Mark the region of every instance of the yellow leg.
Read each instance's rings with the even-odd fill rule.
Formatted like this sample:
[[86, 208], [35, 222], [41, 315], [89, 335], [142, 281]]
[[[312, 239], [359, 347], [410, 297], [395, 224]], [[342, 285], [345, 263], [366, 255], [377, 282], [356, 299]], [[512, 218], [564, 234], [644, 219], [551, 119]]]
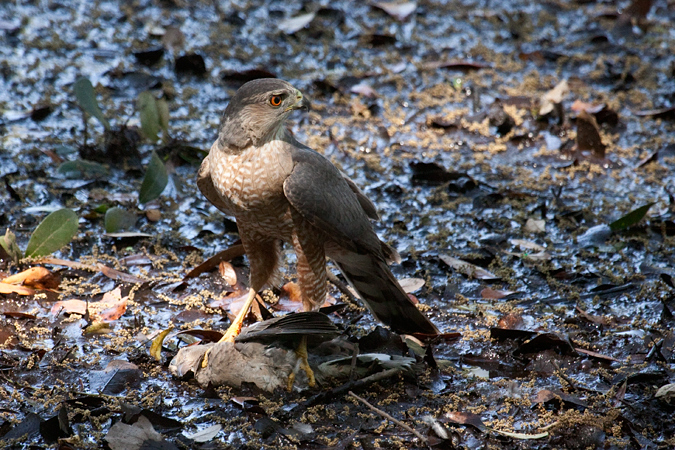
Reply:
[[[226, 332], [218, 342], [234, 342], [235, 338], [240, 334], [243, 324], [243, 322], [248, 313], [253, 301], [258, 293], [254, 289], [250, 289], [244, 305]], [[208, 355], [211, 349], [208, 349], [203, 358], [202, 363], [202, 368], [206, 367], [208, 363]]]
[[[308, 362], [307, 341], [307, 337], [303, 336], [295, 352], [299, 359], [298, 363], [300, 368], [304, 370], [308, 378], [308, 383], [309, 387], [315, 387], [316, 383], [314, 374]], [[298, 366], [297, 365], [295, 370], [289, 375], [287, 387], [289, 391], [292, 390], [293, 385], [295, 380], [295, 374]]]

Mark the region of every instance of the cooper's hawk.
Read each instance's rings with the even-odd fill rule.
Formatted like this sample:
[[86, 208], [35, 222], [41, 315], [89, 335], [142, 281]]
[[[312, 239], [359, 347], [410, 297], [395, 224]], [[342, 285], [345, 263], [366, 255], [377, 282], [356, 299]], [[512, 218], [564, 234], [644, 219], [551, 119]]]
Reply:
[[410, 300], [389, 269], [387, 263], [400, 260], [396, 251], [379, 239], [368, 218], [377, 219], [375, 207], [352, 181], [323, 156], [297, 141], [286, 128], [284, 122], [293, 110], [309, 108], [309, 103], [302, 93], [287, 82], [276, 79], [259, 79], [244, 84], [232, 98], [224, 113], [218, 136], [200, 167], [197, 185], [206, 198], [227, 215], [235, 217], [241, 239], [250, 263], [250, 300], [226, 334], [228, 340], [237, 334], [254, 295], [267, 284], [273, 285], [281, 281], [279, 268], [282, 241], [292, 244], [297, 256], [297, 271], [304, 309], [309, 311], [318, 309], [325, 301], [327, 293], [326, 256], [333, 260], [376, 318], [396, 331], [406, 333], [438, 334], [438, 330]]

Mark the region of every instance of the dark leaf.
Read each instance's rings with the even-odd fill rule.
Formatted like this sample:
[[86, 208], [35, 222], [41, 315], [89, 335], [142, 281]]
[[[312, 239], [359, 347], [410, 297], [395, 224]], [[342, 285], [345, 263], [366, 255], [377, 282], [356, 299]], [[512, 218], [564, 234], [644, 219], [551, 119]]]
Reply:
[[36, 257], [48, 255], [68, 244], [76, 234], [78, 230], [78, 216], [71, 209], [62, 209], [53, 212], [46, 217], [38, 226], [32, 234], [26, 249], [26, 257]]
[[168, 175], [166, 167], [164, 163], [157, 154], [157, 153], [153, 151], [150, 162], [148, 165], [146, 172], [139, 194], [139, 203], [146, 203], [159, 197], [164, 190], [168, 182]]
[[206, 73], [206, 69], [205, 62], [202, 56], [196, 53], [191, 53], [182, 56], [176, 59], [175, 65], [175, 69], [177, 73], [182, 74], [190, 74], [200, 76]]
[[61, 164], [57, 170], [57, 172], [62, 174], [69, 178], [78, 178], [89, 177], [96, 178], [106, 176], [109, 174], [107, 167], [99, 163], [80, 159], [72, 161], [67, 161]]
[[112, 207], [107, 210], [105, 216], [105, 229], [107, 233], [113, 233], [133, 227], [135, 225], [137, 218], [135, 214], [119, 207]]
[[137, 99], [137, 108], [140, 114], [141, 130], [146, 138], [152, 141], [157, 141], [159, 132], [161, 130], [160, 117], [156, 99], [150, 91], [145, 91], [140, 93]]
[[106, 130], [110, 130], [110, 124], [104, 116], [98, 104], [94, 89], [89, 79], [82, 77], [75, 81], [73, 87], [76, 98], [79, 105], [84, 111], [98, 119], [101, 124], [103, 125]]
[[160, 47], [158, 48], [145, 51], [135, 52], [133, 54], [137, 61], [142, 64], [148, 66], [152, 66], [160, 61], [164, 54], [164, 48]]
[[613, 222], [608, 225], [610, 229], [615, 232], [619, 231], [624, 230], [638, 223], [645, 216], [648, 211], [656, 202], [651, 202], [636, 209], [630, 212], [624, 216]]
[[602, 141], [596, 119], [586, 111], [582, 110], [577, 117], [577, 146], [580, 151], [590, 151], [592, 155], [598, 158], [605, 158], [605, 146]]

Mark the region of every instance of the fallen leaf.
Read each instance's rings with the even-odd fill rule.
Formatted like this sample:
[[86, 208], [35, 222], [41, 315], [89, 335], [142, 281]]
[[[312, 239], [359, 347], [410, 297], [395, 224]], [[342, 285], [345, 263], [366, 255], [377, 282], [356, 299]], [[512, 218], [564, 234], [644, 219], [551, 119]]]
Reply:
[[279, 296], [279, 300], [276, 304], [272, 305], [273, 308], [280, 311], [299, 312], [304, 310], [302, 299], [302, 295], [300, 287], [296, 282], [288, 282], [281, 288], [281, 292]]
[[172, 324], [156, 336], [153, 340], [149, 352], [152, 357], [157, 361], [161, 361], [161, 351], [163, 342], [166, 337], [174, 328], [173, 324]]
[[105, 438], [106, 441], [112, 450], [140, 450], [145, 444], [150, 448], [163, 448], [158, 445], [146, 444], [146, 441], [159, 442], [163, 441], [162, 435], [154, 430], [149, 420], [144, 416], [140, 416], [135, 424], [129, 425], [119, 422], [115, 423], [110, 429]]
[[659, 388], [655, 394], [655, 398], [661, 398], [664, 400], [669, 401], [675, 397], [675, 383], [670, 383], [672, 384], [667, 384]]
[[526, 222], [524, 227], [526, 231], [536, 233], [542, 233], [546, 231], [546, 224], [545, 220], [537, 220], [529, 218]]
[[222, 425], [217, 424], [199, 431], [193, 434], [184, 434], [186, 438], [193, 440], [195, 442], [202, 443], [207, 442], [213, 439], [222, 429]]
[[478, 414], [455, 411], [451, 411], [446, 413], [439, 419], [443, 422], [449, 422], [464, 425], [470, 425], [484, 432], [487, 428]]
[[126, 311], [128, 297], [121, 297], [121, 292], [120, 288], [115, 288], [114, 290], [104, 294], [101, 301], [92, 303], [89, 305], [93, 307], [93, 314], [97, 315], [102, 321], [107, 322], [119, 319]]
[[57, 301], [52, 307], [50, 313], [55, 316], [63, 312], [67, 314], [78, 314], [82, 316], [86, 315], [87, 306], [87, 302], [80, 300], [72, 299], [70, 300]]
[[221, 261], [219, 265], [219, 272], [222, 277], [227, 284], [234, 287], [237, 283], [237, 275], [235, 270], [233, 266], [229, 262], [225, 261]]
[[136, 214], [119, 207], [113, 207], [106, 210], [104, 221], [104, 226], [107, 233], [112, 233], [133, 227], [137, 220]]
[[539, 115], [543, 116], [548, 114], [553, 111], [555, 104], [560, 104], [566, 98], [570, 91], [569, 86], [566, 80], [561, 80], [555, 87], [544, 94], [541, 98], [541, 105], [539, 111]]
[[455, 270], [459, 272], [463, 273], [471, 278], [486, 280], [497, 280], [501, 278], [480, 267], [467, 262], [460, 259], [454, 258], [444, 254], [440, 254], [439, 257], [442, 261]]
[[138, 202], [142, 204], [146, 203], [159, 197], [162, 193], [168, 183], [168, 173], [165, 164], [154, 150], [152, 153], [151, 159], [147, 167], [146, 172], [139, 194]]
[[548, 437], [550, 433], [546, 432], [535, 434], [529, 434], [509, 432], [495, 429], [491, 428], [488, 428], [489, 430], [501, 435], [509, 437], [516, 439], [524, 440], [541, 439]]
[[59, 277], [44, 267], [36, 266], [38, 267], [32, 267], [21, 272], [1, 280], [2, 283], [17, 285], [22, 285], [26, 287], [37, 289], [58, 289], [60, 282]]
[[61, 209], [51, 213], [40, 223], [31, 236], [25, 251], [26, 257], [38, 257], [48, 255], [68, 244], [78, 231], [78, 216], [71, 209]]
[[109, 267], [103, 264], [99, 263], [96, 266], [98, 270], [102, 273], [107, 277], [113, 280], [136, 284], [141, 284], [147, 281], [143, 279], [134, 275], [128, 274]]
[[193, 329], [191, 330], [185, 330], [178, 333], [177, 332], [177, 336], [184, 335], [193, 336], [201, 340], [203, 345], [212, 342], [217, 342], [223, 337], [224, 333], [220, 331], [216, 330], [209, 330]]
[[623, 230], [628, 228], [638, 223], [645, 216], [648, 211], [656, 202], [651, 202], [636, 209], [632, 211], [615, 221], [609, 224], [609, 228], [614, 232]]
[[576, 123], [577, 129], [577, 135], [576, 140], [578, 149], [581, 151], [590, 151], [592, 155], [598, 158], [604, 158], [606, 146], [602, 141], [598, 124], [594, 116], [591, 115], [585, 111], [581, 111], [577, 117]]
[[526, 325], [522, 315], [514, 313], [510, 313], [501, 317], [498, 322], [498, 327], [502, 329], [519, 329]]
[[82, 76], [81, 78], [77, 79], [73, 85], [75, 96], [80, 107], [86, 112], [97, 119], [104, 126], [105, 130], [110, 130], [110, 124], [104, 116], [98, 104], [93, 86], [90, 80]]
[[95, 178], [107, 176], [109, 173], [108, 168], [99, 163], [80, 159], [76, 160], [63, 162], [58, 168], [57, 172], [62, 174], [69, 178], [83, 178], [88, 177]]
[[160, 121], [160, 116], [157, 101], [153, 94], [147, 90], [139, 94], [136, 103], [136, 109], [138, 110], [140, 115], [141, 129], [143, 136], [153, 142], [157, 142], [159, 133], [162, 128]]
[[404, 20], [414, 12], [417, 7], [417, 2], [376, 2], [372, 4], [374, 6], [386, 12], [386, 13], [400, 21]]
[[399, 280], [398, 280], [400, 285], [406, 293], [411, 293], [417, 291], [425, 285], [425, 280], [421, 278], [404, 278]]
[[518, 292], [514, 291], [502, 290], [497, 290], [487, 287], [482, 290], [480, 294], [482, 298], [487, 299], [501, 299], [509, 296]]
[[114, 238], [127, 238], [140, 237], [138, 238], [147, 237], [153, 237], [153, 235], [152, 234], [137, 232], [117, 232], [113, 233], [105, 233], [104, 236]]
[[279, 21], [278, 25], [278, 29], [290, 35], [295, 33], [309, 25], [316, 16], [313, 12], [286, 19]]
[[539, 252], [545, 251], [545, 247], [530, 241], [518, 239], [512, 239], [508, 241], [513, 245], [518, 247], [524, 250], [533, 250]]
[[184, 280], [196, 277], [203, 273], [211, 270], [218, 266], [221, 261], [229, 261], [245, 254], [244, 248], [240, 241], [225, 250], [218, 253], [205, 261], [193, 269], [185, 275]]

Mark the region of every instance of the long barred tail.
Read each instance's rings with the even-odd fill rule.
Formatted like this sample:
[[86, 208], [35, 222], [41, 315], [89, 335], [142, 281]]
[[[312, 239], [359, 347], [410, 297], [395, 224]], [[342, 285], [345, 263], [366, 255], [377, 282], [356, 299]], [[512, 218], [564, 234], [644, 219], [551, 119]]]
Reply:
[[359, 255], [353, 254], [346, 258], [340, 258], [339, 262], [335, 261], [347, 280], [357, 292], [368, 308], [377, 319], [397, 332], [406, 334], [419, 333], [434, 335], [440, 333], [435, 325], [415, 306], [399, 284], [387, 265], [384, 261], [372, 255]]

